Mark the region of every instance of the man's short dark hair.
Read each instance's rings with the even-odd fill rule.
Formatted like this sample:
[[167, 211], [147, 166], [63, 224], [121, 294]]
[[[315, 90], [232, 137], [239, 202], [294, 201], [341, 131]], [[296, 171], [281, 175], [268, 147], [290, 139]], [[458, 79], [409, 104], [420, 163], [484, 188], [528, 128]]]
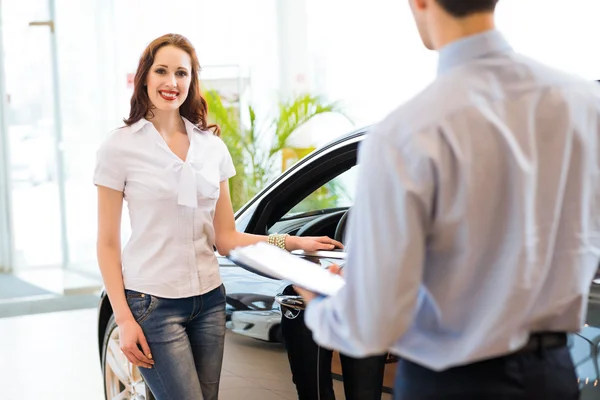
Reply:
[[453, 16], [458, 18], [465, 17], [472, 14], [480, 12], [492, 12], [495, 8], [498, 0], [436, 0], [444, 10]]

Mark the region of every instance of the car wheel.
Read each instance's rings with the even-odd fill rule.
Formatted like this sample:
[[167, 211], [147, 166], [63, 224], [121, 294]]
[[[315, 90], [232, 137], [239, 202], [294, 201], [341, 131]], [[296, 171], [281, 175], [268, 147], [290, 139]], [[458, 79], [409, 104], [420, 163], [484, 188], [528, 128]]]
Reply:
[[120, 349], [120, 331], [112, 315], [108, 322], [103, 341], [102, 364], [102, 368], [104, 379], [105, 396], [106, 400], [155, 400], [150, 391], [147, 387], [137, 367], [129, 362]]

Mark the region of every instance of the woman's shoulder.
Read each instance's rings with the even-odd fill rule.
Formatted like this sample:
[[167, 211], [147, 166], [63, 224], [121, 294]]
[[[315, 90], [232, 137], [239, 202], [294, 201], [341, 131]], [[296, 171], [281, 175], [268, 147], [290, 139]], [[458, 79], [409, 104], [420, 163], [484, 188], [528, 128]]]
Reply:
[[226, 146], [224, 142], [220, 136], [216, 135], [213, 131], [209, 130], [203, 130], [198, 127], [194, 130], [195, 135], [201, 140], [205, 142], [213, 149], [219, 151], [226, 150]]
[[118, 127], [108, 132], [103, 139], [102, 139], [98, 148], [98, 151], [107, 155], [111, 154], [120, 153], [126, 148], [131, 147], [131, 130], [130, 126], [125, 125], [125, 126]]
[[107, 133], [101, 142], [100, 148], [114, 148], [118, 147], [123, 140], [123, 133], [125, 133], [125, 129], [122, 127], [111, 130]]
[[123, 140], [131, 136], [137, 132], [143, 130], [146, 124], [148, 124], [151, 122], [143, 120], [145, 121], [138, 121], [137, 123], [130, 125], [123, 125], [115, 128], [108, 133], [108, 137], [116, 137], [112, 140]]
[[126, 145], [131, 142], [133, 138], [135, 133], [143, 128], [140, 123], [138, 123], [131, 125], [126, 125], [120, 126], [108, 132], [103, 141], [103, 143], [109, 146], [121, 146]]

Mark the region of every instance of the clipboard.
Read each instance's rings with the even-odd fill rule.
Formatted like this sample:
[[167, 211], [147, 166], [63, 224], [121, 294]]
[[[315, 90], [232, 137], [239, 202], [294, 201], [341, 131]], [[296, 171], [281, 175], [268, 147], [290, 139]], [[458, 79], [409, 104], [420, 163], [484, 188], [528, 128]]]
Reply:
[[346, 260], [346, 254], [343, 250], [335, 251], [329, 251], [323, 250], [313, 251], [295, 250], [290, 253], [295, 255], [304, 256], [310, 257], [325, 258], [340, 260]]
[[342, 276], [334, 274], [314, 263], [303, 259], [277, 247], [266, 243], [261, 242], [254, 245], [233, 249], [227, 257], [237, 265], [249, 271], [268, 278], [285, 280], [319, 294], [327, 296], [335, 294], [346, 284]]

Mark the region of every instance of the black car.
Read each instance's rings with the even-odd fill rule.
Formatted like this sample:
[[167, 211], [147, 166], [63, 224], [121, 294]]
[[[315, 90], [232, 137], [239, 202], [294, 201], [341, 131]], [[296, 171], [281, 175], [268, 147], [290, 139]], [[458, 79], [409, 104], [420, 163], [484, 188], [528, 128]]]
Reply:
[[[357, 149], [365, 134], [366, 128], [346, 135], [314, 151], [278, 177], [235, 214], [236, 226], [239, 231], [255, 234], [286, 233], [299, 236], [314, 236], [327, 235], [343, 242], [344, 231], [347, 211], [352, 204], [352, 197], [356, 174]], [[219, 256], [222, 278], [227, 290], [227, 327], [235, 333], [271, 342], [281, 342], [281, 307], [273, 300], [277, 294], [281, 293], [288, 283], [259, 276], [237, 266], [225, 257]], [[135, 367], [123, 367], [126, 360], [120, 352], [118, 343], [119, 335], [108, 300], [103, 293], [100, 303], [98, 321], [98, 347], [105, 379], [107, 399], [112, 399], [124, 391], [145, 392], [144, 384]], [[579, 334], [570, 335], [569, 344], [577, 369], [578, 380], [582, 390], [582, 399], [600, 398], [600, 280], [592, 285], [586, 326]], [[318, 261], [324, 266], [337, 260], [336, 254], [321, 257], [310, 254], [298, 254]], [[392, 386], [391, 380], [386, 378], [384, 385]], [[386, 377], [393, 377], [393, 371], [386, 371]], [[386, 368], [393, 369], [395, 364], [389, 364]]]

